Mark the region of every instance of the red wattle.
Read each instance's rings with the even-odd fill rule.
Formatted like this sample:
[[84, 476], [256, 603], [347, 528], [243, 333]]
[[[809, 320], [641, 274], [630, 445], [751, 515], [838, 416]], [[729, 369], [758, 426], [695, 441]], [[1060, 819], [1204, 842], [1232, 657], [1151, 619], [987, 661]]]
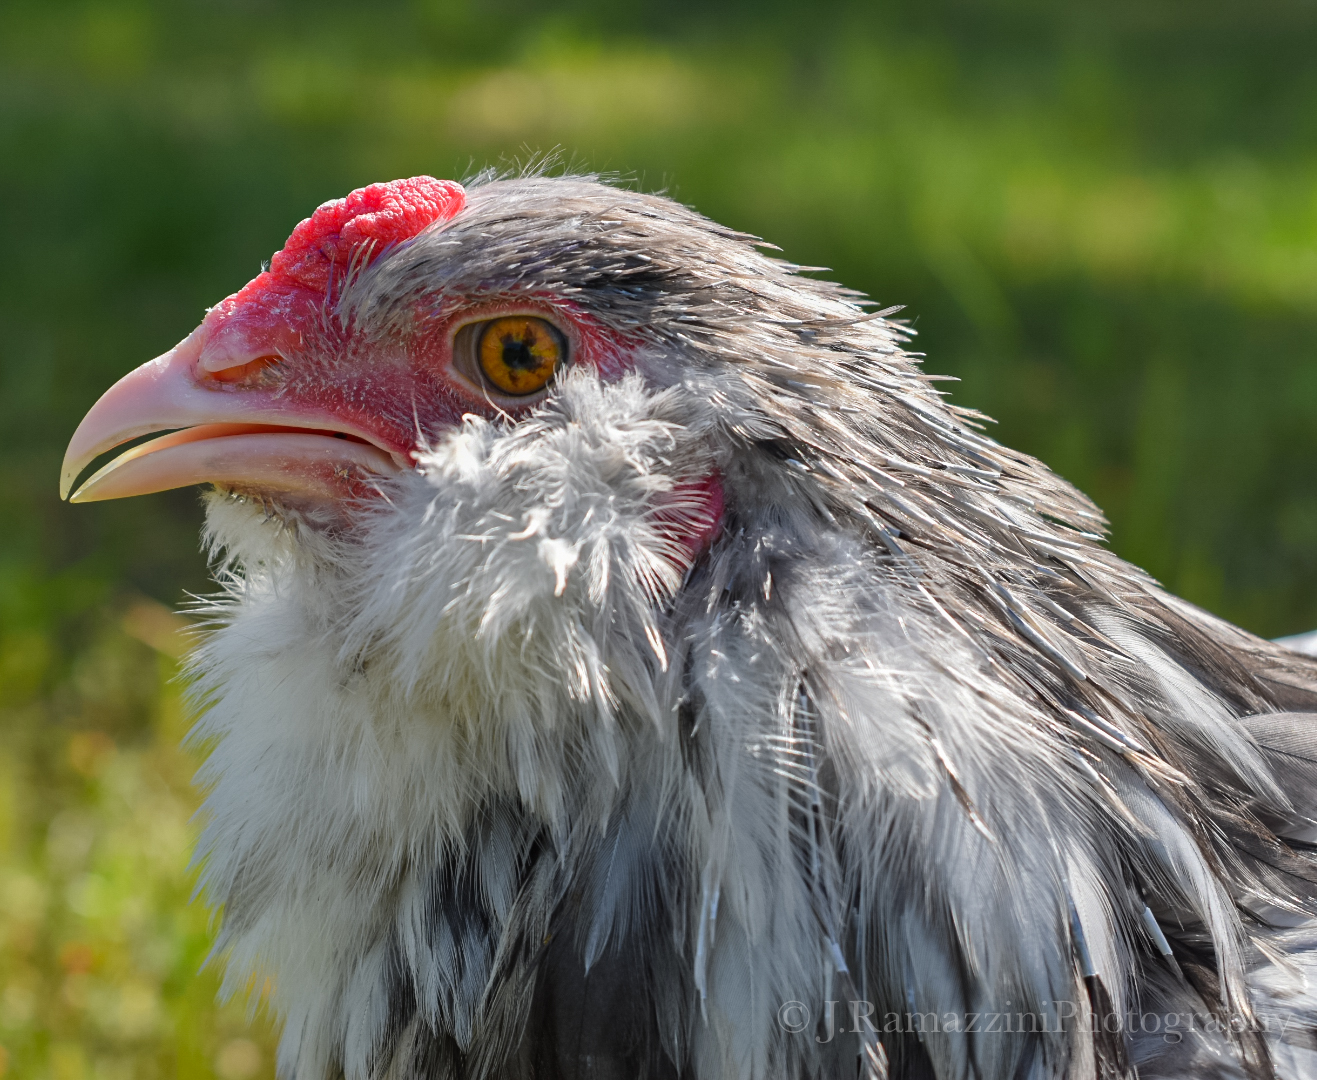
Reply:
[[679, 507], [669, 510], [662, 510], [656, 515], [666, 530], [684, 549], [688, 567], [708, 548], [719, 532], [725, 506], [723, 486], [717, 473], [712, 473], [700, 479], [676, 485], [667, 500]]

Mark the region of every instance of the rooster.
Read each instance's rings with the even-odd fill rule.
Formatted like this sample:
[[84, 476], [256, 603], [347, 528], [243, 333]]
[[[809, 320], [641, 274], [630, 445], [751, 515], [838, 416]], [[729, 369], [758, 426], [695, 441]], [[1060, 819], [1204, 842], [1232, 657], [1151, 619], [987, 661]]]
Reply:
[[583, 177], [532, 175], [459, 184], [422, 177], [369, 186], [315, 210], [256, 279], [212, 309], [182, 344], [124, 377], [87, 414], [68, 447], [63, 493], [98, 455], [151, 432], [76, 489], [75, 503], [207, 483], [205, 538], [221, 588], [190, 664], [205, 796], [198, 854], [203, 890], [219, 909], [226, 992], [264, 984], [283, 1027], [278, 1064], [285, 1078], [607, 1080], [1247, 1078], [1317, 1077], [1317, 676], [1313, 660], [1252, 636], [1174, 597], [1107, 549], [1100, 511], [1042, 464], [984, 436], [979, 414], [951, 405], [907, 350], [909, 326], [675, 202]]

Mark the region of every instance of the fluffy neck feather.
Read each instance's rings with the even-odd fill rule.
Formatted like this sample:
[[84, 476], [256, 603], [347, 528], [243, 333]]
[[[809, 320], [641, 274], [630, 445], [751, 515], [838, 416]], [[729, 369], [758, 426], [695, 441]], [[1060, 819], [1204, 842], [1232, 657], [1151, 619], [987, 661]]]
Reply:
[[[792, 483], [771, 456], [737, 460], [704, 395], [646, 389], [638, 377], [607, 386], [579, 373], [535, 416], [508, 427], [474, 419], [437, 443], [346, 535], [304, 529], [218, 495], [209, 506], [210, 537], [238, 566], [213, 614], [220, 625], [192, 662], [203, 713], [196, 737], [209, 745], [203, 885], [223, 910], [229, 988], [269, 972], [286, 1026], [280, 1062], [291, 1075], [397, 1076], [425, 1039], [451, 1038], [475, 1075], [495, 1075], [519, 1044], [541, 968], [558, 963], [608, 975], [610, 963], [645, 974], [628, 984], [667, 1056], [703, 1077], [769, 1077], [839, 1068], [860, 1049], [854, 1037], [825, 1045], [783, 1031], [776, 1010], [787, 1000], [821, 1004], [853, 993], [890, 1008], [961, 1016], [1009, 1008], [1050, 1020], [1049, 1030], [976, 1041], [945, 1033], [893, 1045], [949, 1076], [1086, 1075], [1100, 1053], [1072, 943], [1079, 938], [1119, 1016], [1155, 955], [1140, 922], [1145, 898], [1213, 943], [1219, 1007], [1248, 1014], [1243, 937], [1231, 896], [1180, 805], [1168, 803], [1158, 759], [1087, 744], [1028, 679], [1056, 659], [1037, 653], [1006, 672], [1001, 637], [949, 619], [933, 598], [937, 575], [868, 544], [860, 525], [827, 520], [819, 501], [771, 498]], [[1265, 798], [1271, 774], [1222, 699], [1188, 674], [1127, 609], [1093, 591], [1079, 610], [1120, 650], [1104, 677], [1139, 704], [1141, 721]], [[666, 524], [688, 510], [674, 492], [716, 468], [728, 479], [728, 528], [696, 567]]]

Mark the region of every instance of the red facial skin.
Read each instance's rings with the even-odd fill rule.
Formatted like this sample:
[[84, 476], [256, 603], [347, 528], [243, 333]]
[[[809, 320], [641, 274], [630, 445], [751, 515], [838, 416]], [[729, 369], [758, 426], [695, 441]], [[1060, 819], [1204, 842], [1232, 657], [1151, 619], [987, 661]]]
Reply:
[[[541, 315], [566, 335], [573, 364], [591, 366], [610, 382], [625, 373], [633, 343], [574, 307], [537, 297], [527, 301], [479, 302], [455, 306], [448, 315], [426, 321], [418, 332], [399, 342], [361, 341], [356, 333], [325, 317], [322, 299], [309, 291], [271, 290], [244, 303], [232, 296], [208, 315], [201, 332], [210, 336], [201, 349], [198, 380], [227, 375], [232, 366], [211, 373], [201, 369], [233, 359], [250, 370], [224, 387], [234, 393], [258, 392], [272, 379], [276, 392], [296, 404], [337, 416], [405, 459], [414, 453], [423, 435], [459, 425], [464, 414], [514, 417], [539, 403], [542, 393], [523, 400], [492, 396], [453, 369], [452, 338], [458, 326], [515, 313]], [[711, 476], [695, 484], [682, 485], [673, 493], [674, 501], [696, 500], [704, 509], [672, 517], [672, 534], [694, 559], [713, 539], [723, 512], [723, 492], [717, 477]], [[272, 372], [246, 359], [269, 354], [284, 360]]]
[[535, 296], [525, 301], [447, 302], [444, 316], [424, 318], [413, 332], [392, 340], [369, 337], [352, 326], [345, 328], [327, 311], [323, 297], [305, 289], [270, 284], [254, 295], [234, 294], [210, 311], [196, 334], [199, 347], [196, 380], [233, 393], [274, 393], [292, 403], [337, 415], [406, 459], [423, 435], [459, 424], [466, 413], [515, 416], [541, 401], [543, 393], [520, 399], [490, 393], [453, 369], [452, 336], [460, 325], [515, 313], [540, 315], [566, 335], [573, 364], [593, 367], [607, 380], [624, 374], [632, 344], [574, 307]]

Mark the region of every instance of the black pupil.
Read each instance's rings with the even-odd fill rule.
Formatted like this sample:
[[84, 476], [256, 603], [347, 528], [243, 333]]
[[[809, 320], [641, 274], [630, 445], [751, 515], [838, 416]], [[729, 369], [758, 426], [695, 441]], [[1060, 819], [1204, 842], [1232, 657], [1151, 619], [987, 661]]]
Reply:
[[511, 369], [525, 371], [534, 370], [540, 366], [540, 362], [532, 353], [533, 338], [527, 337], [523, 338], [506, 335], [502, 339], [502, 361], [505, 366]]

